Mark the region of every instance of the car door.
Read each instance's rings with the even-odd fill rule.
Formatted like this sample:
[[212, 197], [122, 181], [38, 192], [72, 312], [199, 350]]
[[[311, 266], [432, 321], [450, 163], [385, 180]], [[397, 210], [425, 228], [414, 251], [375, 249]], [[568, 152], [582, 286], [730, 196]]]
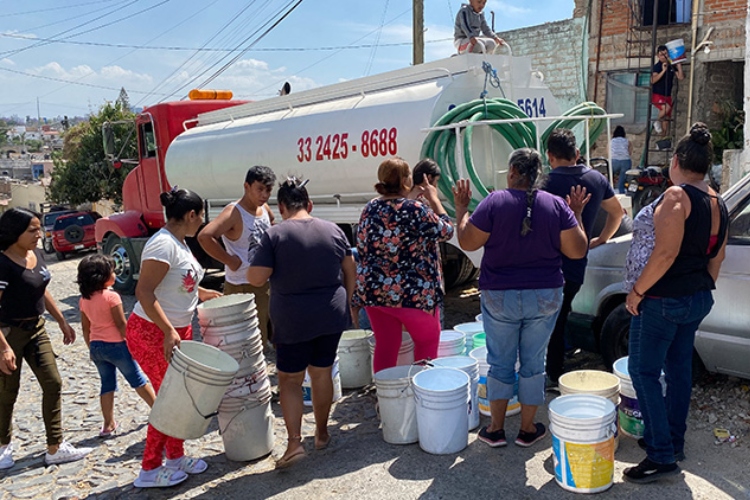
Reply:
[[696, 336], [695, 347], [704, 363], [709, 370], [750, 379], [750, 308], [747, 301], [750, 296], [750, 197], [746, 189], [744, 198], [730, 210], [730, 226], [725, 259], [722, 265], [713, 296], [715, 303], [710, 313], [701, 324]]

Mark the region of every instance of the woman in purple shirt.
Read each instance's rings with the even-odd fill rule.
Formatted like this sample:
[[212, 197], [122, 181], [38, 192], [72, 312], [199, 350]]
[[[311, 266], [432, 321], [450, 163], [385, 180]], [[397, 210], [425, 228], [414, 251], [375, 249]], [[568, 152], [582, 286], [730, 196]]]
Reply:
[[520, 360], [518, 375], [518, 397], [522, 406], [521, 425], [515, 445], [529, 447], [546, 435], [545, 425], [534, 421], [538, 405], [544, 404], [544, 367], [547, 345], [561, 305], [563, 281], [561, 253], [571, 258], [581, 258], [586, 254], [587, 242], [581, 220], [581, 212], [590, 197], [582, 187], [573, 188], [566, 201], [540, 190], [541, 158], [536, 150], [525, 148], [514, 151], [510, 157], [507, 178], [508, 189], [493, 192], [481, 202], [469, 219], [468, 207], [471, 196], [469, 181], [460, 179], [454, 189], [458, 238], [461, 249], [470, 251], [484, 247], [479, 281], [484, 325], [487, 336], [487, 361], [490, 366], [487, 385], [492, 417], [491, 424], [481, 429], [478, 438], [494, 448], [507, 445], [504, 427], [507, 404], [513, 393], [516, 376], [515, 363]]

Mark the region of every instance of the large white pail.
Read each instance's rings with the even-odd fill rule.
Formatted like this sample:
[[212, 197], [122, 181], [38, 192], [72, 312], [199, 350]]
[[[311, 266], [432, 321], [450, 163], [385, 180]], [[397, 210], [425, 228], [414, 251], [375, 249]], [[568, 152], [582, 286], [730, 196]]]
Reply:
[[343, 332], [338, 346], [339, 368], [342, 388], [359, 388], [371, 383], [372, 379], [371, 356], [368, 341], [371, 332], [364, 330], [348, 330]]
[[175, 349], [169, 366], [165, 375], [149, 417], [149, 423], [162, 433], [180, 439], [196, 439], [204, 434], [211, 418], [215, 414], [227, 388], [231, 383], [239, 368], [238, 363], [230, 356], [216, 348], [199, 342], [189, 341], [182, 341], [179, 349]]
[[374, 379], [377, 391], [378, 404], [383, 433], [383, 439], [387, 442], [393, 444], [411, 444], [419, 441], [414, 393], [411, 381], [412, 376], [422, 371], [424, 366], [398, 366], [382, 370], [375, 374]]
[[464, 449], [468, 444], [468, 409], [470, 397], [469, 393], [471, 382], [468, 375], [463, 371], [452, 368], [437, 367], [419, 372], [412, 378], [416, 405], [419, 442], [421, 448], [428, 453], [441, 455], [456, 453]]
[[225, 295], [199, 304], [197, 308], [197, 312], [199, 323], [202, 327], [213, 326], [224, 326], [242, 322], [250, 319], [256, 314], [254, 294], [233, 294], [231, 295]]
[[468, 356], [453, 356], [435, 359], [433, 362], [434, 366], [448, 367], [458, 369], [464, 371], [469, 377], [471, 381], [470, 393], [469, 420], [469, 425], [468, 429], [472, 430], [478, 427], [480, 423], [480, 414], [478, 404], [479, 364], [477, 360]]
[[274, 440], [274, 417], [270, 406], [271, 396], [270, 389], [262, 400], [253, 400], [225, 398], [219, 407], [218, 420], [220, 433], [222, 437], [227, 458], [234, 461], [250, 461], [269, 454], [273, 450]]

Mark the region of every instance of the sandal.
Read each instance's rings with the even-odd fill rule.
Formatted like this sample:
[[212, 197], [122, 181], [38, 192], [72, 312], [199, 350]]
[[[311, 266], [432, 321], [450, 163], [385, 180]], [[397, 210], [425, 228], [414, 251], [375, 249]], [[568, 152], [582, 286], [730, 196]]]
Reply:
[[115, 435], [117, 430], [119, 426], [119, 422], [116, 422], [114, 426], [111, 430], [107, 431], [104, 427], [102, 427], [99, 433], [99, 437], [109, 437]]
[[300, 461], [304, 459], [307, 455], [304, 449], [300, 448], [299, 450], [295, 452], [291, 455], [287, 457], [283, 457], [276, 461], [275, 469], [283, 469], [287, 468]]
[[185, 456], [181, 457], [179, 465], [175, 466], [168, 463], [164, 466], [173, 471], [182, 471], [188, 474], [199, 474], [205, 472], [208, 467], [207, 463], [203, 460], [198, 458]]
[[176, 471], [163, 466], [158, 468], [158, 471], [153, 478], [143, 478], [142, 476], [144, 472], [153, 472], [151, 471], [142, 471], [134, 482], [134, 486], [138, 488], [150, 488], [169, 487], [174, 486], [183, 482], [189, 477], [185, 472], [178, 470]]

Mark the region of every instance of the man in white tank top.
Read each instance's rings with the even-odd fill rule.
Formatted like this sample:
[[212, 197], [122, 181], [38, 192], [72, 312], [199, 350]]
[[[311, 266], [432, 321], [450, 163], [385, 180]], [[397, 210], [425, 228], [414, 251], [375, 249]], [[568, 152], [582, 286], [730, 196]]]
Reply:
[[274, 222], [274, 217], [267, 203], [270, 197], [276, 177], [270, 168], [263, 166], [253, 166], [247, 172], [244, 184], [244, 193], [241, 199], [226, 206], [219, 216], [209, 223], [198, 235], [198, 241], [208, 254], [225, 265], [224, 294], [245, 293], [254, 293], [259, 322], [265, 347], [269, 339], [269, 284], [257, 288], [247, 282], [247, 270], [262, 237]]

